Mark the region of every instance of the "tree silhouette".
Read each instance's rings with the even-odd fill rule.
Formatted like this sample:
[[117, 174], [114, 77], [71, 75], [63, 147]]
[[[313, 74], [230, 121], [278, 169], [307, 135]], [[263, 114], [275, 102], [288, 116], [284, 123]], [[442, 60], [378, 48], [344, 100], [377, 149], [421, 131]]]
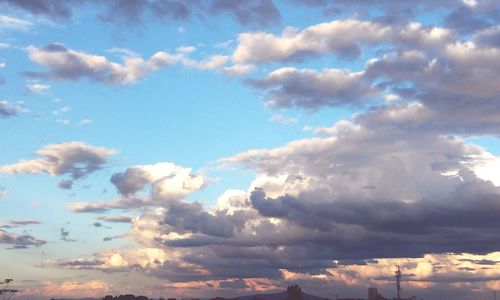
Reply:
[[9, 289], [9, 286], [13, 279], [6, 279], [2, 282], [0, 282], [0, 295], [2, 296], [2, 300], [9, 300], [14, 294], [18, 292], [18, 290], [14, 289]]

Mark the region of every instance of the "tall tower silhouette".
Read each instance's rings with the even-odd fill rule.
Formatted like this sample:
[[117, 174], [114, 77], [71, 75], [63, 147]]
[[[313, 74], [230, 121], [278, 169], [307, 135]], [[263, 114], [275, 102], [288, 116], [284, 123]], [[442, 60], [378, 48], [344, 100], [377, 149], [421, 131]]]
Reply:
[[400, 300], [400, 294], [401, 288], [400, 284], [401, 274], [400, 267], [401, 266], [397, 265], [397, 271], [395, 273], [396, 282], [397, 294], [397, 300]]

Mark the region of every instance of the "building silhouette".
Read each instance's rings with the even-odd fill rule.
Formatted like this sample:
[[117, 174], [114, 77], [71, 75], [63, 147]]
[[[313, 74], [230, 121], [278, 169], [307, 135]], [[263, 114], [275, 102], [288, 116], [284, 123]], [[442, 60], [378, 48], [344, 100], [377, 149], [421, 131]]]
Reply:
[[368, 300], [377, 300], [378, 293], [377, 288], [373, 287], [369, 287], [368, 290]]

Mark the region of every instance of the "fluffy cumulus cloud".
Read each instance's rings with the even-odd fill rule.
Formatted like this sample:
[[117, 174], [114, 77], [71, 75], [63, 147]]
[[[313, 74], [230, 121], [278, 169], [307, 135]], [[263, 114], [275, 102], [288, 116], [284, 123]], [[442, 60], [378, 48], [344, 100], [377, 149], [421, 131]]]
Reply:
[[[28, 47], [29, 56], [31, 60], [50, 69], [45, 73], [31, 72], [27, 74], [32, 77], [41, 77], [59, 79], [76, 80], [82, 78], [88, 78], [97, 82], [125, 84], [134, 82], [147, 75], [151, 68], [146, 61], [138, 57], [128, 56], [124, 58], [123, 64], [112, 62], [103, 56], [95, 55], [67, 48], [61, 44], [51, 44], [41, 48], [33, 46]], [[161, 61], [167, 64], [166, 60]]]
[[[498, 131], [499, 109], [497, 98], [500, 92], [495, 81], [498, 77], [500, 50], [496, 44], [497, 26], [478, 31], [466, 40], [455, 38], [452, 30], [443, 28], [429, 27], [416, 23], [399, 26], [389, 26], [373, 22], [350, 19], [315, 25], [300, 31], [285, 32], [280, 36], [263, 33], [250, 33], [241, 35], [239, 44], [231, 58], [235, 61], [244, 61], [253, 60], [262, 62], [301, 59], [312, 54], [336, 53], [335, 49], [328, 48], [330, 41], [337, 47], [340, 42], [318, 28], [328, 28], [327, 32], [340, 30], [345, 27], [354, 28], [354, 34], [338, 33], [345, 39], [349, 39], [349, 44], [360, 45], [375, 42], [391, 44], [393, 48], [382, 51], [383, 55], [376, 55], [367, 61], [362, 69], [353, 71], [332, 69], [325, 69], [321, 71], [291, 67], [282, 67], [268, 73], [265, 77], [246, 81], [253, 87], [263, 91], [266, 103], [280, 107], [298, 107], [312, 109], [342, 105], [350, 105], [364, 103], [377, 104], [382, 97], [394, 95], [406, 102], [417, 101], [424, 105], [428, 120], [426, 126], [446, 132], [474, 134], [494, 133]], [[370, 34], [370, 29], [376, 33]], [[424, 112], [419, 117], [424, 118]]]
[[183, 167], [167, 162], [150, 165], [140, 165], [131, 167], [122, 173], [116, 173], [111, 177], [111, 181], [116, 187], [119, 193], [124, 196], [132, 195], [142, 189], [147, 185], [151, 185], [152, 189], [153, 197], [170, 200], [178, 200], [199, 189], [203, 186], [205, 179], [200, 175], [193, 174], [191, 169]]
[[[66, 142], [64, 143], [47, 145], [37, 151], [38, 159], [25, 160], [21, 160], [16, 163], [4, 165], [0, 167], [0, 173], [10, 174], [25, 173], [31, 174], [46, 173], [53, 176], [69, 175], [71, 182], [81, 178], [101, 169], [106, 162], [109, 156], [115, 153], [115, 150], [101, 147], [94, 147], [81, 142]], [[67, 182], [59, 185], [66, 188], [71, 187]]]
[[451, 32], [443, 28], [424, 27], [418, 24], [411, 24], [399, 26], [390, 26], [380, 22], [351, 19], [344, 19], [313, 25], [302, 30], [287, 28], [279, 36], [264, 32], [252, 32], [239, 34], [238, 44], [231, 58], [237, 63], [244, 63], [255, 62], [268, 63], [276, 61], [301, 61], [309, 57], [332, 53], [344, 57], [356, 58], [360, 55], [362, 46], [383, 43], [393, 43], [407, 46], [414, 44], [431, 47], [442, 41], [450, 38]]
[[[69, 205], [70, 210], [79, 213], [103, 213], [115, 209], [127, 210], [147, 207], [177, 205], [179, 201], [190, 194], [199, 190], [205, 186], [208, 182], [206, 178], [202, 175], [193, 173], [191, 169], [176, 165], [169, 162], [163, 162], [152, 165], [140, 165], [129, 167], [123, 172], [113, 174], [110, 179], [111, 183], [114, 184], [120, 196], [116, 199], [111, 201], [97, 202], [76, 202]], [[150, 190], [150, 197], [144, 197], [139, 191]]]
[[[201, 60], [196, 60], [188, 57], [189, 53], [182, 46], [174, 53], [162, 51], [156, 52], [147, 60], [128, 50], [113, 51], [123, 53], [121, 63], [111, 61], [106, 57], [68, 48], [61, 44], [55, 43], [41, 47], [31, 46], [27, 47], [29, 58], [34, 62], [49, 69], [45, 72], [25, 72], [26, 76], [33, 78], [55, 79], [62, 80], [79, 80], [85, 78], [95, 82], [106, 84], [132, 84], [147, 76], [152, 72], [176, 64], [180, 64], [189, 68], [201, 70], [212, 70], [231, 75], [240, 75], [250, 72], [253, 67], [248, 64], [241, 64], [227, 65], [230, 57], [223, 55], [214, 55]], [[51, 86], [35, 83], [27, 85], [28, 89], [38, 93], [47, 90]]]
[[[436, 56], [420, 51], [409, 51], [391, 55], [369, 62], [366, 68], [367, 76], [375, 78], [387, 77], [386, 86], [405, 99], [418, 99], [428, 109], [430, 114], [434, 114], [432, 123], [446, 131], [460, 133], [481, 133], [495, 132], [498, 128], [499, 107], [496, 100], [500, 92], [493, 81], [499, 76], [498, 67], [499, 48], [487, 46], [482, 46], [473, 41], [467, 42], [457, 42], [443, 45], [440, 55]], [[404, 82], [413, 82], [412, 86], [406, 87], [402, 86]]]

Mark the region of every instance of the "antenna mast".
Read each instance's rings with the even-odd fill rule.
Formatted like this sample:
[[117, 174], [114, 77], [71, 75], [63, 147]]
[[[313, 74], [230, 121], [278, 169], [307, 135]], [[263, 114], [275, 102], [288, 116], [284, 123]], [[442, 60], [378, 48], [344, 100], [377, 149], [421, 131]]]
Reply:
[[397, 293], [397, 300], [401, 300], [400, 297], [401, 286], [400, 285], [401, 274], [400, 267], [401, 266], [397, 265], [397, 271], [395, 273]]

